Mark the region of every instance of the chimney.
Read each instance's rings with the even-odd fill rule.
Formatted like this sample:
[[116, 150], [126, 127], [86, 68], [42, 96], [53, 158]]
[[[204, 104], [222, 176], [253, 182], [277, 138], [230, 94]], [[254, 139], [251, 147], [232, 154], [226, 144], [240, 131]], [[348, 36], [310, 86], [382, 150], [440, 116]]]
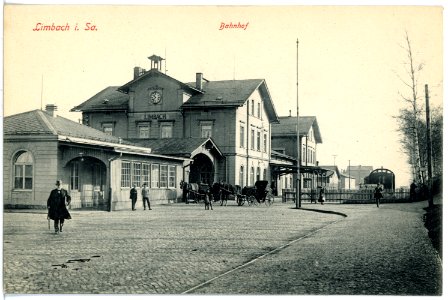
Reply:
[[201, 73], [196, 73], [196, 88], [200, 90], [202, 90], [203, 74]]
[[55, 115], [55, 111], [57, 110], [57, 106], [53, 104], [47, 104], [45, 108], [45, 111], [50, 115], [54, 117]]
[[289, 117], [291, 117], [291, 110], [289, 110]]
[[135, 79], [142, 75], [145, 71], [145, 70], [140, 67], [136, 66], [135, 68], [134, 66], [134, 79]]

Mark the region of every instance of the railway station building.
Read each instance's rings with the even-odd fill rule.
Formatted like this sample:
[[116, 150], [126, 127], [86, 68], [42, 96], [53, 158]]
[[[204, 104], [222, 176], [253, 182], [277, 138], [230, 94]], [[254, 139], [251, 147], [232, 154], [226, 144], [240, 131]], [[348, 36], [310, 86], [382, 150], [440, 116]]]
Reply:
[[[311, 188], [317, 184], [316, 178], [322, 170], [318, 167], [317, 146], [322, 140], [316, 117], [300, 117], [300, 146], [298, 150], [294, 132], [297, 124], [294, 117], [278, 117], [266, 81], [262, 79], [230, 80], [213, 81], [206, 79], [202, 73], [193, 74], [194, 81], [184, 83], [162, 72], [163, 58], [154, 55], [149, 58], [151, 65], [149, 71], [139, 67], [134, 67], [132, 79], [120, 86], [108, 86], [80, 104], [73, 107], [71, 111], [82, 113], [82, 125], [55, 115], [53, 106], [49, 105], [45, 111], [37, 110], [5, 118], [4, 183], [5, 206], [46, 206], [46, 198], [56, 179], [62, 179], [73, 198], [73, 206], [110, 210], [122, 209], [130, 205], [129, 190], [135, 184], [138, 188], [147, 183], [151, 191], [151, 198], [160, 203], [181, 201], [180, 182], [203, 183], [226, 182], [234, 185], [251, 186], [258, 180], [268, 180], [279, 196], [283, 188], [294, 188], [297, 156], [301, 158], [302, 187]], [[29, 130], [19, 124], [33, 124]]]

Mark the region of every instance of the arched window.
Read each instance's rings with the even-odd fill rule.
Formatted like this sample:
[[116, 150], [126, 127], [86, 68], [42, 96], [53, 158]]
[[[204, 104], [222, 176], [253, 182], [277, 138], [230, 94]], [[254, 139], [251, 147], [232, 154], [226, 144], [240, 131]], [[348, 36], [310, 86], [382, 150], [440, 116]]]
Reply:
[[17, 157], [14, 163], [14, 189], [26, 189], [31, 190], [33, 187], [33, 160], [32, 156], [30, 152], [21, 152]]
[[265, 168], [263, 171], [263, 180], [267, 180], [267, 173]]
[[250, 176], [250, 185], [253, 186], [254, 184], [254, 167], [251, 167]]
[[256, 179], [257, 181], [260, 180], [260, 167], [257, 167]]
[[242, 187], [244, 187], [244, 166], [240, 166], [239, 181], [239, 185]]

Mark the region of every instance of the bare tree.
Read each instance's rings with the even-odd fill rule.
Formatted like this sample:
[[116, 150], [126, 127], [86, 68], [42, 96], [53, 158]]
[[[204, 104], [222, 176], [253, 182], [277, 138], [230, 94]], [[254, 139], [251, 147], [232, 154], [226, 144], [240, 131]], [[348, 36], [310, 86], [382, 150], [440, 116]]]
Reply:
[[402, 139], [400, 140], [406, 152], [408, 153], [413, 172], [413, 179], [418, 183], [423, 183], [425, 177], [424, 176], [422, 166], [422, 159], [424, 154], [421, 151], [420, 143], [421, 139], [420, 136], [419, 123], [421, 119], [422, 108], [419, 103], [418, 88], [418, 74], [423, 68], [423, 63], [415, 64], [410, 38], [407, 32], [405, 33], [405, 39], [406, 43], [404, 47], [403, 47], [407, 55], [407, 60], [405, 63], [405, 67], [408, 78], [404, 80], [400, 78], [403, 83], [410, 89], [410, 96], [399, 93], [407, 105], [405, 109], [400, 110], [400, 115], [396, 117], [399, 121], [400, 131], [402, 135]]

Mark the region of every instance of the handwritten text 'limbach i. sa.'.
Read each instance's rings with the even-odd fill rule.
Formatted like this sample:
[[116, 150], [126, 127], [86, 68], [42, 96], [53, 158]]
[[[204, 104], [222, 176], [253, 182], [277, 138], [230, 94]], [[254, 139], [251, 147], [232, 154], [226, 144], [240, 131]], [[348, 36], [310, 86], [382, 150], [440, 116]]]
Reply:
[[241, 29], [246, 30], [249, 24], [249, 22], [245, 23], [239, 23], [241, 22], [235, 23], [231, 23], [233, 22], [227, 23], [221, 22], [219, 29], [219, 30], [230, 29]]
[[38, 22], [33, 29], [33, 31], [77, 31], [81, 30], [86, 31], [97, 31], [98, 27], [94, 24], [87, 22], [82, 25], [78, 25], [78, 23], [71, 27], [69, 23], [67, 23], [63, 25], [55, 25], [55, 23], [54, 22], [50, 24], [46, 24], [39, 22]]

